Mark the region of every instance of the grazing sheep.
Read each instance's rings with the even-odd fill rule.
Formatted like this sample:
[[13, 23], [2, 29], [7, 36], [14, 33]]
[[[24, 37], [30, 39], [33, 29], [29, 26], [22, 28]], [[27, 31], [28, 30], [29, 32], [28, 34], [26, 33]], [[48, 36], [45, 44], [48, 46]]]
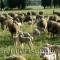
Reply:
[[18, 18], [21, 23], [22, 23], [25, 17], [23, 16], [25, 15], [18, 14], [17, 18]]
[[33, 32], [33, 36], [41, 35], [40, 34], [41, 32], [37, 29], [36, 28]]
[[33, 37], [27, 32], [23, 32], [25, 38], [26, 37]]
[[[50, 31], [51, 33], [51, 37], [54, 37], [55, 34], [58, 34], [56, 35], [60, 34], [60, 23], [52, 21], [48, 22], [47, 28], [49, 33]], [[51, 26], [50, 27], [50, 25], [51, 25]]]
[[[32, 43], [33, 37], [29, 34], [24, 33], [20, 32], [19, 31], [19, 35], [17, 36], [19, 36], [19, 40], [21, 44], [26, 43], [29, 45], [30, 49], [32, 49], [33, 45]], [[24, 36], [24, 34], [25, 34], [25, 35]]]
[[28, 25], [31, 25], [31, 27], [33, 23], [34, 22], [30, 21], [29, 20]]
[[32, 21], [32, 17], [29, 15], [25, 17], [24, 22], [27, 22]]
[[31, 11], [32, 15], [34, 15], [35, 17], [36, 13], [32, 11], [32, 13]]
[[27, 15], [31, 15], [31, 13], [29, 12], [27, 12]]
[[49, 21], [57, 21], [58, 17], [57, 15], [54, 15], [49, 17]]
[[39, 15], [43, 15], [43, 12], [41, 11], [40, 10]]
[[11, 34], [13, 38], [14, 38], [18, 37], [18, 33], [20, 29], [19, 30], [19, 26], [15, 23], [12, 23], [11, 25], [10, 23], [8, 27]]
[[6, 19], [4, 15], [1, 15], [0, 17], [0, 21], [2, 30], [5, 30], [6, 29], [5, 22]]
[[21, 23], [22, 22], [13, 21], [13, 23], [16, 23], [19, 27], [20, 30], [22, 25]]
[[22, 56], [10, 56], [5, 58], [3, 59], [5, 60], [27, 60]]
[[39, 22], [37, 24], [38, 29], [41, 31], [45, 31], [46, 27], [47, 27], [47, 23], [45, 19], [43, 18], [41, 18]]
[[60, 20], [58, 20], [56, 21], [60, 23]]
[[11, 12], [12, 13], [8, 13], [8, 15], [10, 15], [12, 17], [16, 16], [15, 15], [15, 14]]
[[53, 14], [58, 15], [56, 16], [60, 16], [60, 12], [55, 12], [53, 9]]

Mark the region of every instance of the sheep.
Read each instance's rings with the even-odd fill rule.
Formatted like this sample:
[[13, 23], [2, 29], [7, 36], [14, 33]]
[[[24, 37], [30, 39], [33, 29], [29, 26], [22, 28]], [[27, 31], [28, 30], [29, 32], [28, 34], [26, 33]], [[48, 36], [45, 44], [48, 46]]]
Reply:
[[52, 15], [54, 16], [49, 16], [49, 21], [57, 21], [58, 17], [57, 15]]
[[16, 16], [15, 15], [15, 14], [11, 12], [7, 14], [10, 15], [12, 17]]
[[21, 44], [26, 43], [29, 45], [30, 49], [32, 49], [33, 45], [32, 41], [33, 39], [33, 38], [30, 34], [19, 32], [19, 36], [18, 34], [19, 40]]
[[1, 26], [2, 30], [6, 30], [6, 25], [5, 27], [6, 22], [4, 21], [6, 21], [6, 17], [3, 15], [1, 15], [0, 18]]
[[37, 29], [36, 28], [33, 32], [33, 36], [37, 36], [38, 34], [38, 36], [42, 33]]
[[11, 34], [12, 38], [14, 41], [14, 46], [18, 46], [16, 45], [20, 46], [17, 44], [18, 40], [18, 32], [20, 31], [20, 27], [16, 22], [12, 22], [14, 23], [8, 25], [9, 30]]
[[27, 15], [31, 15], [31, 13], [29, 12], [27, 12]]
[[56, 60], [56, 54], [52, 52], [51, 51], [49, 48], [50, 47], [43, 47], [40, 53], [40, 57], [44, 60]]
[[43, 15], [43, 12], [41, 11], [40, 10], [39, 15]]
[[29, 20], [28, 25], [32, 26], [33, 22], [34, 21], [30, 21]]
[[48, 32], [51, 32], [51, 37], [54, 37], [55, 34], [58, 34], [56, 35], [60, 34], [60, 23], [52, 21], [49, 21], [47, 25], [47, 28]]
[[60, 16], [60, 12], [55, 12], [53, 9], [53, 14], [57, 14], [55, 15]]
[[22, 25], [21, 23], [22, 22], [13, 21], [13, 23], [16, 23], [19, 27], [20, 30]]
[[10, 57], [5, 57], [4, 60], [26, 60], [26, 58], [22, 56], [8, 56]]
[[24, 37], [33, 37], [27, 32], [23, 32]]
[[22, 23], [25, 17], [24, 15], [18, 14], [17, 18], [18, 18], [21, 23]]
[[11, 34], [13, 38], [13, 39], [18, 37], [18, 33], [20, 30], [19, 26], [15, 23], [12, 23], [11, 25], [10, 23], [8, 27]]
[[41, 18], [39, 22], [37, 24], [37, 28], [41, 31], [45, 31], [46, 27], [47, 27], [47, 23], [45, 19], [43, 18]]
[[29, 15], [27, 15], [24, 20], [24, 22], [27, 22], [32, 21], [32, 17]]
[[45, 17], [42, 15], [36, 15], [36, 19], [39, 19], [40, 17], [40, 19]]
[[32, 13], [31, 11], [32, 15], [34, 15], [35, 17], [36, 13], [32, 11]]
[[60, 23], [60, 20], [58, 20], [56, 21]]
[[60, 49], [60, 45], [52, 45], [47, 43], [43, 46], [48, 47], [49, 47], [49, 48], [51, 51], [56, 53], [56, 58], [59, 59], [59, 54], [58, 56]]

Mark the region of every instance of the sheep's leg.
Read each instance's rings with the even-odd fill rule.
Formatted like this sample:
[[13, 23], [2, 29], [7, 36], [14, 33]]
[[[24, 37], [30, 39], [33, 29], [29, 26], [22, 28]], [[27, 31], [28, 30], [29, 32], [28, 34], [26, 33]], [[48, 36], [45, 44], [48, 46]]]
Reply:
[[53, 34], [53, 39], [54, 37], [54, 32]]
[[18, 45], [18, 41], [14, 41], [14, 46], [17, 46]]
[[58, 51], [56, 49], [56, 60], [59, 60]]
[[31, 50], [33, 47], [33, 46], [32, 42], [30, 42], [28, 44], [30, 47]]
[[52, 33], [50, 33], [51, 37], [52, 39]]

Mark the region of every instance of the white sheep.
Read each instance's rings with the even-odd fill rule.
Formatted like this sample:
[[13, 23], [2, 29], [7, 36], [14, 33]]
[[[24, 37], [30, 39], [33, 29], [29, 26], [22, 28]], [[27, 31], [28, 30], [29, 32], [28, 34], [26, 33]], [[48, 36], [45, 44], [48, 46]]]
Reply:
[[49, 48], [50, 47], [44, 47], [41, 51], [40, 53], [40, 57], [44, 60], [56, 60], [56, 54], [52, 52], [51, 51]]
[[41, 35], [40, 34], [41, 32], [37, 29], [36, 28], [33, 32], [33, 36]]
[[4, 60], [26, 60], [26, 58], [22, 56], [7, 56], [9, 57], [5, 57]]

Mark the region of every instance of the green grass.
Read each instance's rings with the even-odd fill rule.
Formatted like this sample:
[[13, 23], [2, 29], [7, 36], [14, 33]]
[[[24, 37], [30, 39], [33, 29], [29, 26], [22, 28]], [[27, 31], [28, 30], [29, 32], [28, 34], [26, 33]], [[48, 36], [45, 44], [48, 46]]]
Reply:
[[[0, 60], [3, 60], [4, 57], [6, 57], [6, 56], [10, 56], [10, 55], [23, 55], [24, 57], [26, 57], [27, 60], [41, 60], [39, 56], [39, 51], [43, 46], [46, 43], [54, 44], [54, 45], [60, 45], [60, 36], [59, 37], [57, 36], [55, 38], [50, 38], [48, 37], [48, 33], [46, 29], [46, 32], [40, 35], [40, 36], [37, 36], [33, 41], [33, 44], [34, 44], [34, 50], [32, 51], [29, 50], [29, 46], [27, 45], [24, 46], [24, 48], [23, 48], [20, 46], [20, 47], [16, 47], [16, 46], [14, 46], [13, 42], [15, 41], [11, 39], [11, 34], [10, 34], [9, 30], [7, 30], [3, 32], [1, 29], [1, 27], [0, 27]], [[53, 8], [51, 9], [49, 8], [49, 9], [43, 9], [43, 7], [40, 6], [30, 6], [30, 7], [27, 7], [27, 9], [24, 10], [15, 10], [15, 11], [14, 10], [11, 10], [11, 11], [1, 11], [5, 13], [13, 12], [16, 13], [16, 12], [28, 12], [29, 11], [31, 12], [31, 11], [34, 11], [38, 13], [39, 11], [43, 11], [44, 15], [51, 15], [53, 11], [53, 9], [56, 11], [60, 11], [60, 8], [55, 9]], [[32, 26], [27, 25], [27, 23], [25, 23], [23, 24], [21, 29], [22, 31], [26, 32], [26, 31], [30, 33], [32, 35], [33, 30], [36, 28], [36, 25], [32, 25]], [[21, 50], [20, 53], [16, 53], [16, 50]], [[11, 51], [8, 50], [14, 50], [14, 52], [11, 53]], [[6, 51], [9, 51], [9, 52], [6, 52]], [[5, 51], [5, 53], [3, 53]], [[1, 51], [1, 50], [3, 50]], [[2, 51], [4, 51], [2, 52]]]

